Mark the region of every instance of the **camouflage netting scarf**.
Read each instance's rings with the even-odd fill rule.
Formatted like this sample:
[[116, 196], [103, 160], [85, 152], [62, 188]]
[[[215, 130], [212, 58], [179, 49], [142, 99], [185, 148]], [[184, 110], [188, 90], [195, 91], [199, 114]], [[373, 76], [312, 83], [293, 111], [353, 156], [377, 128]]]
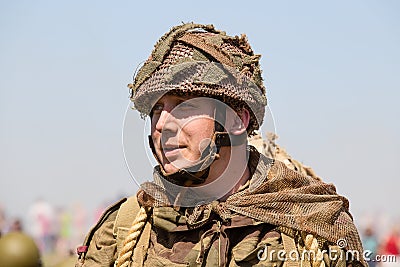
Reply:
[[[334, 186], [296, 172], [289, 169], [281, 161], [274, 161], [257, 152], [255, 148], [251, 148], [249, 166], [252, 176], [249, 187], [232, 195], [224, 202], [206, 204], [205, 208], [217, 213], [222, 218], [229, 218], [229, 213], [235, 212], [266, 223], [285, 227], [312, 234], [335, 244], [340, 239], [345, 239], [347, 243], [346, 250], [356, 250], [362, 253], [362, 245], [356, 228], [349, 212], [349, 204], [346, 198], [337, 194]], [[138, 194], [138, 199], [141, 204], [148, 206], [165, 206], [162, 202], [168, 203], [167, 196], [160, 202], [150, 197], [142, 190]], [[163, 189], [153, 183], [146, 183], [141, 186], [146, 192], [153, 196], [158, 195], [157, 199], [162, 199]], [[187, 223], [191, 221], [188, 215]]]

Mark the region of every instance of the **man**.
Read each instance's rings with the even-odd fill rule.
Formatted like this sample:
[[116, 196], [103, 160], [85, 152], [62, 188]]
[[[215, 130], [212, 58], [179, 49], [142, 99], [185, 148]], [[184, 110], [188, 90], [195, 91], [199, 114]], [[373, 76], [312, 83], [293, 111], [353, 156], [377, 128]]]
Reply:
[[288, 167], [278, 160], [261, 155], [255, 148], [247, 144], [247, 137], [253, 135], [262, 123], [266, 101], [266, 93], [262, 81], [258, 55], [254, 54], [244, 35], [231, 37], [211, 26], [190, 23], [174, 27], [158, 41], [150, 57], [139, 71], [130, 87], [132, 91], [131, 99], [139, 113], [151, 118], [151, 133], [149, 137], [149, 144], [159, 165], [154, 168], [153, 181], [142, 184], [137, 196], [120, 202], [109, 208], [86, 238], [84, 245], [78, 248], [79, 258], [77, 266], [173, 266], [325, 266], [367, 265], [362, 258], [362, 248], [359, 237], [348, 210], [348, 200], [336, 194], [335, 186], [326, 184], [305, 172]]

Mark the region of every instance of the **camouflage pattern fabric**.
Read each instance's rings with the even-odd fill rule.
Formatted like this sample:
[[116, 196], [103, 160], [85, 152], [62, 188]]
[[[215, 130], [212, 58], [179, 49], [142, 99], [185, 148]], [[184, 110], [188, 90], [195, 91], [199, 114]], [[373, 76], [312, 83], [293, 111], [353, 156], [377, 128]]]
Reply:
[[[336, 194], [335, 187], [331, 184], [326, 184], [319, 180], [288, 169], [282, 162], [272, 160], [258, 153], [255, 148], [250, 147], [250, 155], [249, 166], [252, 177], [246, 188], [228, 197], [226, 201], [222, 202], [215, 201], [206, 205], [198, 206], [193, 209], [187, 208], [172, 217], [179, 224], [181, 219], [183, 224], [189, 230], [197, 229], [211, 224], [210, 228], [205, 231], [210, 236], [218, 240], [220, 246], [221, 238], [230, 239], [229, 235], [222, 231], [223, 227], [232, 226], [232, 222], [238, 218], [244, 222], [244, 217], [251, 219], [253, 223], [260, 224], [264, 223], [264, 228], [273, 225], [294, 230], [299, 236], [301, 232], [311, 233], [319, 237], [320, 246], [333, 245], [340, 239], [344, 239], [348, 242], [346, 249], [362, 252], [362, 246], [358, 233], [348, 209], [348, 200]], [[157, 211], [163, 206], [168, 206], [163, 210], [170, 212], [174, 209], [167, 204], [169, 200], [167, 195], [159, 201], [149, 197], [146, 192], [156, 189], [160, 192], [150, 194], [162, 196], [163, 190], [153, 183], [147, 183], [142, 186], [144, 190], [138, 194], [139, 203], [146, 206], [154, 206], [153, 220], [154, 224], [159, 220]], [[233, 247], [228, 245], [229, 241], [225, 241], [226, 251], [220, 251], [217, 255], [224, 264], [231, 260]], [[205, 253], [206, 248], [211, 249], [211, 245], [205, 247], [201, 238], [196, 243], [193, 239], [183, 243], [200, 244], [199, 258], [205, 257], [200, 254]], [[167, 219], [158, 226], [172, 224]], [[176, 248], [171, 251], [183, 251], [183, 248]], [[176, 244], [176, 239], [169, 244]], [[175, 229], [183, 230], [177, 225]], [[163, 250], [155, 250], [159, 254]], [[189, 256], [185, 255], [186, 262]], [[225, 259], [221, 258], [223, 253]], [[196, 250], [194, 245], [192, 249]]]
[[[154, 206], [151, 218], [152, 225], [148, 251], [142, 266], [281, 266], [285, 263], [276, 256], [259, 259], [260, 251], [279, 251], [283, 249], [282, 234], [287, 233], [296, 243], [296, 247], [301, 254], [305, 249], [301, 236], [305, 233], [313, 233], [318, 237], [319, 247], [328, 251], [336, 251], [343, 254], [343, 250], [336, 245], [337, 239], [344, 238], [348, 243], [348, 249], [362, 250], [357, 231], [348, 212], [348, 200], [336, 194], [334, 187], [309, 176], [303, 175], [286, 167], [282, 162], [271, 160], [259, 154], [254, 148], [250, 148], [251, 153], [249, 165], [252, 175], [251, 180], [224, 202], [215, 201], [206, 205], [177, 210], [168, 205], [157, 203], [142, 190], [138, 194], [138, 199], [141, 204]], [[118, 209], [110, 213], [96, 232], [85, 259], [79, 266], [112, 266], [117, 256], [116, 236], [112, 234]], [[345, 266], [349, 263], [339, 257], [336, 261], [324, 256], [325, 266]], [[353, 266], [362, 265], [366, 266], [365, 262], [353, 261]], [[153, 184], [147, 184], [146, 190], [158, 188]], [[303, 266], [313, 266], [312, 262], [302, 261]], [[256, 166], [260, 156], [264, 163]]]

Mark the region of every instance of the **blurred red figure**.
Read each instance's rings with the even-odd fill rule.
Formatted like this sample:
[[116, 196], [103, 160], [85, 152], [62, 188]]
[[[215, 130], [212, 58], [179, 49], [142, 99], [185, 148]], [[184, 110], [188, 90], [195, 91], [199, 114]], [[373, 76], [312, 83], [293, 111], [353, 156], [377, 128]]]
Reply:
[[[382, 267], [396, 267], [400, 266], [400, 232], [398, 226], [392, 229], [389, 234], [383, 242], [381, 246], [381, 254], [382, 259], [386, 259], [382, 261], [381, 261], [379, 266]], [[386, 256], [387, 257], [383, 258], [382, 256]]]
[[400, 254], [400, 233], [398, 228], [393, 228], [383, 245], [383, 253], [387, 255], [394, 255], [399, 256]]

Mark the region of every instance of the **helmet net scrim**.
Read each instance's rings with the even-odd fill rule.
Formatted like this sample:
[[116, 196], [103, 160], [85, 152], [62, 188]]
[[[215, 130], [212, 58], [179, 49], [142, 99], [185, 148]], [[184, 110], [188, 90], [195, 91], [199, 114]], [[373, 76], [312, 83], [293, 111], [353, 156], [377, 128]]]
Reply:
[[[250, 46], [245, 35], [232, 37], [221, 31], [215, 30], [212, 25], [205, 25], [189, 23], [172, 28], [170, 32], [166, 33], [157, 43], [151, 55], [139, 71], [134, 80], [133, 84], [128, 85], [132, 89], [131, 99], [134, 103], [135, 108], [143, 115], [148, 115], [152, 107], [146, 99], [153, 93], [160, 90], [160, 84], [157, 80], [166, 74], [163, 71], [171, 72], [170, 66], [180, 65], [183, 63], [200, 63], [197, 68], [211, 68], [204, 63], [218, 63], [226, 68], [231, 73], [238, 73], [252, 82], [258, 90], [248, 91], [244, 87], [232, 91], [230, 87], [221, 87], [216, 90], [204, 87], [200, 88], [195, 84], [188, 83], [179, 90], [184, 94], [195, 89], [204, 96], [216, 97], [236, 110], [242, 107], [246, 103], [252, 103], [252, 109], [250, 124], [247, 132], [252, 133], [260, 127], [265, 111], [265, 107], [267, 103], [264, 85], [263, 85], [259, 63], [260, 55], [255, 55]], [[198, 71], [195, 67], [190, 71]], [[147, 80], [151, 80], [144, 86]], [[217, 79], [216, 83], [221, 83]]]

